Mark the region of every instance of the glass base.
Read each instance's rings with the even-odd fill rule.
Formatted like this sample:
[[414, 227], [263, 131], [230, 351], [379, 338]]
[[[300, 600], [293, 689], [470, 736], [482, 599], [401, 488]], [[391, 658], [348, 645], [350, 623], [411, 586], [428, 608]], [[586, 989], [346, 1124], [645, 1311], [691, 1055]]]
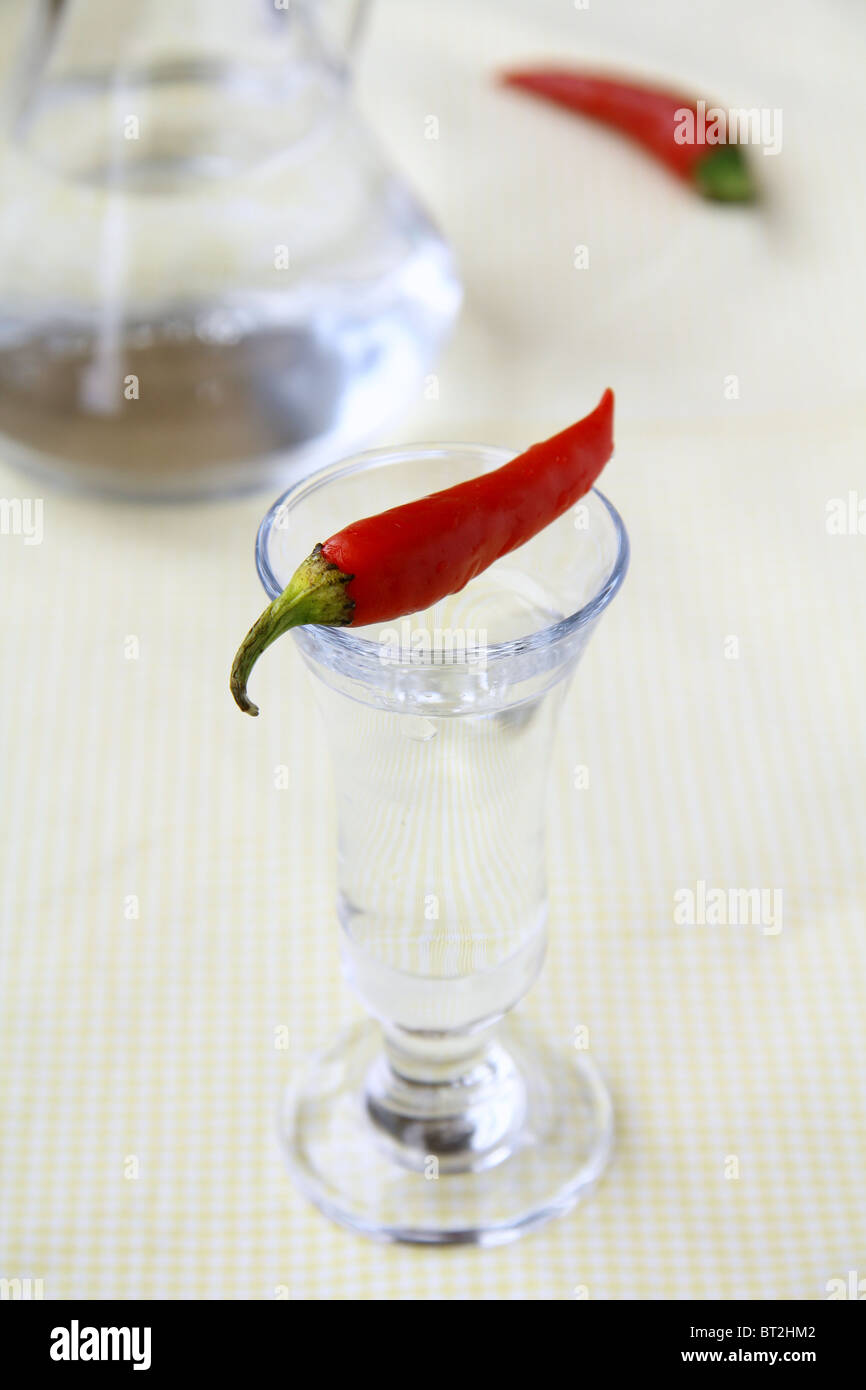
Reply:
[[[511, 1015], [496, 1028], [481, 1093], [463, 1109], [466, 1143], [460, 1142], [457, 1115], [449, 1113], [448, 1122], [419, 1120], [398, 1125], [383, 1119], [382, 1072], [386, 1066], [381, 1027], [368, 1020], [356, 1026], [311, 1060], [297, 1085], [286, 1092], [280, 1118], [280, 1134], [292, 1176], [305, 1195], [331, 1219], [377, 1239], [427, 1244], [464, 1243], [492, 1245], [511, 1241], [548, 1219], [568, 1211], [588, 1194], [607, 1164], [612, 1145], [613, 1121], [610, 1097], [593, 1062], [568, 1048], [553, 1049], [521, 1019]], [[398, 1077], [399, 1090], [411, 1089], [412, 1081]], [[491, 1076], [502, 1089], [491, 1097]]]

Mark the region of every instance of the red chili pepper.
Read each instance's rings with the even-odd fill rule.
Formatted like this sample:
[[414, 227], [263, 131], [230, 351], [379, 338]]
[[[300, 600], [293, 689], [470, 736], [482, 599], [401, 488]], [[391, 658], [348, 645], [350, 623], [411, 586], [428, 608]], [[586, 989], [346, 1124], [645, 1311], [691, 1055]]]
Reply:
[[[502, 74], [502, 81], [619, 129], [651, 152], [681, 178], [695, 186], [706, 197], [724, 201], [747, 201], [754, 197], [755, 191], [741, 147], [736, 144], [701, 142], [701, 136], [710, 133], [701, 126], [696, 101], [675, 93], [597, 74], [558, 69], [512, 70]], [[683, 113], [691, 113], [691, 139], [677, 140], [677, 134], [689, 136], [689, 122]]]
[[348, 525], [315, 548], [284, 589], [249, 631], [234, 660], [230, 689], [241, 710], [254, 715], [259, 711], [245, 693], [249, 675], [258, 657], [276, 638], [291, 627], [309, 623], [344, 626], [385, 622], [423, 611], [447, 595], [460, 591], [472, 578], [540, 532], [589, 491], [613, 451], [613, 393], [608, 389], [593, 412], [553, 438], [533, 446], [495, 471]]

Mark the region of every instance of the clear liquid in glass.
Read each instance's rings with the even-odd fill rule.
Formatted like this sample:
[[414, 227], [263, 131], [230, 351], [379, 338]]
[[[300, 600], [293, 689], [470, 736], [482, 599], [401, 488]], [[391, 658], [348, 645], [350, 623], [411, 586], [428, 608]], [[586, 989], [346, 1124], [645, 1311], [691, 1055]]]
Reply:
[[448, 670], [452, 653], [495, 642], [549, 625], [563, 615], [538, 583], [523, 571], [503, 564], [474, 580], [470, 596], [458, 594], [411, 620], [407, 630], [418, 647], [420, 632], [452, 634], [451, 643], [440, 642], [442, 663], [432, 684], [423, 672], [403, 672], [397, 707], [355, 706], [351, 723], [340, 717], [341, 694], [319, 687], [325, 720], [338, 742], [338, 901], [344, 968], [370, 1011], [407, 1029], [431, 1030], [473, 1027], [506, 1011], [524, 995], [541, 967], [546, 943], [547, 906], [543, 812], [551, 745], [566, 681], [504, 708], [487, 708], [484, 687], [469, 700], [466, 676]]

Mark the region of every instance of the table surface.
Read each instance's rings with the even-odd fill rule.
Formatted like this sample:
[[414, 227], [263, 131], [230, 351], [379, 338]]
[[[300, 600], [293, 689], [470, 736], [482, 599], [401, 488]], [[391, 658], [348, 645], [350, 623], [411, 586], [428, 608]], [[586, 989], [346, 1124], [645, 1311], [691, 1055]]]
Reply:
[[[281, 1166], [274, 1125], [277, 1096], [303, 1057], [361, 1012], [339, 975], [334, 917], [333, 808], [325, 740], [292, 644], [279, 645], [256, 674], [261, 720], [240, 719], [226, 692], [227, 663], [262, 598], [252, 566], [252, 538], [267, 495], [204, 506], [139, 508], [44, 490], [44, 542], [0, 535], [5, 704], [2, 726], [2, 1275], [43, 1279], [45, 1296], [347, 1299], [826, 1298], [837, 1280], [866, 1277], [866, 1130], [862, 1034], [866, 986], [865, 534], [833, 534], [826, 521], [832, 499], [865, 498], [863, 180], [854, 160], [864, 114], [865, 23], [844, 4], [668, 5], [479, 3], [380, 0], [359, 63], [359, 99], [385, 142], [457, 247], [468, 298], [458, 331], [438, 366], [439, 399], [418, 398], [380, 436], [384, 440], [468, 438], [518, 447], [573, 420], [611, 383], [618, 391], [617, 454], [606, 483], [632, 534], [632, 573], [589, 648], [564, 709], [550, 784], [550, 962], [524, 1007], [567, 1050], [581, 1024], [614, 1095], [619, 1134], [613, 1166], [590, 1204], [504, 1249], [381, 1247], [334, 1227], [296, 1195]], [[631, 65], [741, 104], [783, 110], [782, 153], [753, 159], [767, 196], [746, 212], [704, 205], [616, 136], [495, 90], [487, 76], [496, 63], [532, 57]], [[706, 887], [778, 891], [775, 925], [678, 925], [675, 894]], [[34, 483], [3, 465], [0, 496], [32, 496]], [[574, 246], [589, 247], [589, 268], [574, 268]], [[424, 139], [429, 114], [439, 117], [439, 140]], [[287, 788], [275, 787], [276, 766], [292, 768]], [[575, 789], [575, 765], [587, 767], [590, 785]]]

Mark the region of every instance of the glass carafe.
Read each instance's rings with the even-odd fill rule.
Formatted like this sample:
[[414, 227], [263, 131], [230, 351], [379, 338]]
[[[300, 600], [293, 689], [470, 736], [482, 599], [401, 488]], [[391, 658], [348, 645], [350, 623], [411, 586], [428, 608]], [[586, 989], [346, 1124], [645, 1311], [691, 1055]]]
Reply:
[[460, 293], [450, 250], [415, 198], [385, 160], [351, 101], [348, 57], [360, 7], [321, 0], [138, 0], [128, 7], [111, 0], [38, 0], [6, 102], [6, 133], [0, 166], [0, 443], [4, 456], [64, 479], [133, 495], [196, 496], [296, 476], [363, 440], [417, 387], [458, 309]]

